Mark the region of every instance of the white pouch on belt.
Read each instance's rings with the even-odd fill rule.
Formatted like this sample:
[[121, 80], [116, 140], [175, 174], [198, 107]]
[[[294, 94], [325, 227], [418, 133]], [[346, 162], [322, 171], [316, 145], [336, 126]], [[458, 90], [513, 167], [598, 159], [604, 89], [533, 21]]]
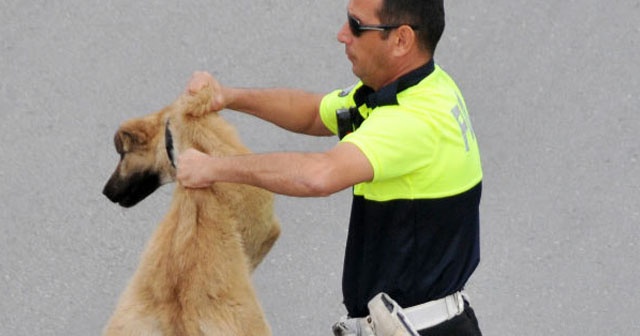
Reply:
[[368, 306], [370, 314], [369, 316], [376, 336], [420, 336], [408, 319], [399, 305], [385, 293], [380, 293], [368, 302]]

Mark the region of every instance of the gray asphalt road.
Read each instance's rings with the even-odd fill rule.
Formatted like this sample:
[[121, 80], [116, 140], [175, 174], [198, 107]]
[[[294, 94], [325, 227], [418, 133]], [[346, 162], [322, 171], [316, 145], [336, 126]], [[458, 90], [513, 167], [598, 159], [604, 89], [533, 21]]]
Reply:
[[[232, 1], [19, 1], [1, 0], [0, 9], [0, 335], [98, 335], [134, 268], [144, 244], [167, 209], [173, 188], [168, 185], [136, 207], [126, 211], [112, 204], [100, 193], [118, 158], [112, 147], [112, 135], [121, 121], [150, 112], [172, 101], [181, 92], [192, 71], [202, 69], [213, 72], [224, 84], [246, 86], [292, 86], [323, 93], [356, 81], [335, 35], [345, 17], [346, 1], [328, 2], [304, 0]], [[482, 262], [467, 289], [486, 335], [638, 335], [640, 300], [638, 288], [640, 244], [640, 119], [637, 114], [640, 103], [640, 0], [536, 2], [517, 0], [470, 1], [447, 2], [448, 25], [437, 54], [437, 61], [457, 80], [465, 95], [481, 146], [486, 177], [482, 211]], [[340, 276], [350, 199], [348, 191], [324, 199], [277, 198], [277, 212], [283, 224], [283, 235], [253, 279], [275, 335], [328, 335], [331, 323], [345, 312], [340, 303]], [[225, 112], [250, 147], [259, 152], [286, 150], [325, 150], [336, 140], [295, 136], [247, 116]]]

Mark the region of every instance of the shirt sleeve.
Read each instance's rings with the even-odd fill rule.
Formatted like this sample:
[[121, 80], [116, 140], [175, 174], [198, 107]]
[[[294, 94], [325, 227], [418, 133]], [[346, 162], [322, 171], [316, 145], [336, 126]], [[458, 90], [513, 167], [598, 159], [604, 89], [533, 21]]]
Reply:
[[340, 90], [337, 90], [331, 93], [330, 93], [323, 98], [320, 105], [320, 117], [324, 124], [333, 134], [337, 134], [338, 130], [336, 114], [336, 110], [343, 107], [340, 104], [340, 100], [334, 98], [339, 94]]
[[355, 103], [353, 97], [356, 89], [363, 84], [359, 82], [346, 89], [336, 90], [324, 96], [320, 105], [320, 115], [321, 119], [327, 128], [334, 134], [338, 134], [338, 128], [336, 114], [336, 110], [344, 108], [349, 108], [355, 106]]

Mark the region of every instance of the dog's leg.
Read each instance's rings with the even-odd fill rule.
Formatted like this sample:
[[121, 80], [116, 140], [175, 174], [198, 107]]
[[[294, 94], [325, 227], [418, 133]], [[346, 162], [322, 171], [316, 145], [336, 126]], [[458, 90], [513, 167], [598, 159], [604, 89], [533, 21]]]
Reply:
[[139, 285], [142, 281], [138, 270], [122, 294], [116, 308], [103, 332], [103, 336], [169, 336], [162, 329], [162, 325], [159, 317], [153, 315], [149, 305], [145, 303], [139, 295], [141, 291]]
[[258, 224], [263, 226], [268, 229], [265, 235], [261, 241], [255, 241], [256, 248], [253, 255], [250, 256], [251, 268], [254, 269], [260, 264], [271, 249], [277, 240], [279, 236], [281, 231], [279, 223], [275, 218], [271, 218], [267, 220], [266, 219], [265, 224]]
[[119, 307], [114, 314], [107, 325], [103, 333], [104, 336], [165, 336], [160, 327], [159, 320], [151, 316], [142, 314], [133, 307]]

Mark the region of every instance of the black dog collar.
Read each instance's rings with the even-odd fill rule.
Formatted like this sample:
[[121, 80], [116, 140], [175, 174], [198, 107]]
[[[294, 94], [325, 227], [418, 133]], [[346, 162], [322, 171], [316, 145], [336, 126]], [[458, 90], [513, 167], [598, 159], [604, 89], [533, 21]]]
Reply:
[[173, 144], [173, 139], [172, 134], [169, 127], [170, 123], [169, 119], [167, 119], [165, 129], [165, 146], [168, 158], [174, 168], [176, 168], [175, 158], [175, 150]]

